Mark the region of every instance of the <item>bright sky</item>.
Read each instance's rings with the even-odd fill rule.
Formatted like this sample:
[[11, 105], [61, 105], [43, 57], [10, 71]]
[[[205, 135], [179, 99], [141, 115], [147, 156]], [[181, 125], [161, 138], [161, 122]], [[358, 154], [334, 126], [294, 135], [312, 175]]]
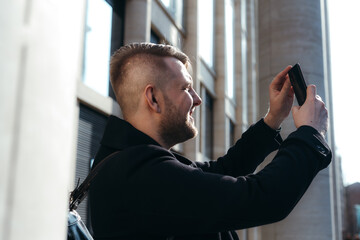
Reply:
[[335, 141], [340, 155], [342, 159], [343, 177], [345, 185], [351, 184], [355, 182], [360, 182], [360, 110], [358, 104], [360, 101], [360, 59], [360, 29], [359, 25], [360, 21], [360, 0], [328, 0], [329, 27], [330, 35], [332, 84], [333, 90], [334, 123], [335, 125]]

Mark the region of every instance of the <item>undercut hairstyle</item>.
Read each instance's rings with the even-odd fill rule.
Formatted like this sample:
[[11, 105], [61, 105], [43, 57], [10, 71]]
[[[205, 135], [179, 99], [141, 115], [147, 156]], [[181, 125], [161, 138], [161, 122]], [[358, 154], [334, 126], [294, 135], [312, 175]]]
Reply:
[[164, 90], [167, 80], [172, 76], [164, 59], [166, 57], [174, 57], [183, 63], [187, 69], [191, 68], [190, 60], [188, 56], [175, 47], [170, 45], [147, 43], [132, 43], [118, 49], [112, 56], [110, 62], [110, 79], [112, 87], [125, 119], [137, 110], [140, 98], [143, 91], [147, 84], [152, 84], [158, 88]]

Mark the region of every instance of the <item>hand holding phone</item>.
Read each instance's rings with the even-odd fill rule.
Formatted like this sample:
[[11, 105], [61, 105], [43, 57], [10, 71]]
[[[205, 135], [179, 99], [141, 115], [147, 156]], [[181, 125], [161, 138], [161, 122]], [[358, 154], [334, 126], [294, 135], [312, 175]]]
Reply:
[[290, 81], [293, 87], [296, 98], [299, 105], [302, 106], [304, 103], [306, 99], [306, 93], [307, 85], [305, 81], [299, 64], [297, 63], [290, 69], [288, 73], [289, 75]]
[[307, 88], [307, 97], [310, 101], [306, 102], [303, 106], [294, 106], [292, 109], [293, 117], [296, 128], [303, 126], [310, 126], [314, 128], [321, 134], [325, 137], [325, 134], [327, 130], [329, 125], [328, 118], [328, 112], [323, 101], [321, 99], [317, 94], [316, 87], [315, 85], [309, 85]]

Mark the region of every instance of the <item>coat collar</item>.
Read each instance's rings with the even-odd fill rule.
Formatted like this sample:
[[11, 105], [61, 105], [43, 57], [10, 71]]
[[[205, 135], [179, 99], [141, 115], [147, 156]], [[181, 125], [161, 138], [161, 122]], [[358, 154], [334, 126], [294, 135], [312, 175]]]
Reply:
[[101, 144], [112, 148], [121, 150], [127, 147], [132, 146], [144, 144], [161, 145], [149, 136], [133, 127], [130, 123], [115, 116], [110, 116], [107, 123], [102, 140], [101, 139]]
[[[130, 123], [115, 116], [110, 116], [107, 123], [102, 140], [101, 141], [101, 145], [109, 147], [113, 149], [121, 150], [129, 147], [139, 145], [146, 144], [162, 146], [149, 136], [133, 127]], [[172, 151], [170, 151], [175, 157], [179, 161], [187, 165], [193, 165], [192, 161], [181, 155]]]

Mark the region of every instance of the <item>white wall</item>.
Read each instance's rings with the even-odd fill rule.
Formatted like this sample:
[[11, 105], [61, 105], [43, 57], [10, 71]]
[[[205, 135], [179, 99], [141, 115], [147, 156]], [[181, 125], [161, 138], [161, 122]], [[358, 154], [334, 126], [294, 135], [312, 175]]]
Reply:
[[0, 3], [0, 146], [0, 239], [4, 240], [27, 239], [65, 239], [68, 192], [72, 182], [75, 163], [75, 147], [77, 117], [76, 106], [76, 87], [81, 71], [85, 1], [69, 1], [13, 0]]

